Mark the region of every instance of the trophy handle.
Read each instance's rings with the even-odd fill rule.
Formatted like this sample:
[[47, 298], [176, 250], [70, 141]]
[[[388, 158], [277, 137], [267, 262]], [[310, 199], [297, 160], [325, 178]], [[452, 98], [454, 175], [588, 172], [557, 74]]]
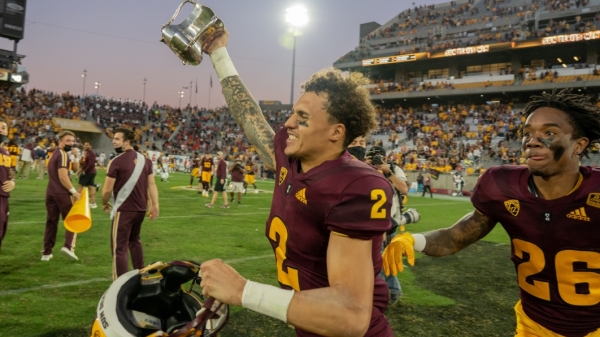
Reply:
[[195, 0], [184, 0], [179, 6], [171, 19], [165, 24], [161, 27], [163, 28], [171, 24], [175, 19], [178, 15], [182, 8], [186, 3], [196, 4], [200, 4]]

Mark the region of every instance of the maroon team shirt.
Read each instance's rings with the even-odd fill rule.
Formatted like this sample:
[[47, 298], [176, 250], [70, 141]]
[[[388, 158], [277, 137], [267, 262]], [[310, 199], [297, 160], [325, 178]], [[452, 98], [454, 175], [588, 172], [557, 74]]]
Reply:
[[[283, 289], [306, 290], [329, 287], [326, 258], [328, 242], [332, 231], [353, 238], [372, 240], [373, 274], [375, 278], [372, 315], [369, 330], [365, 336], [392, 336], [392, 331], [383, 313], [387, 307], [388, 297], [388, 287], [378, 275], [381, 269], [381, 248], [383, 235], [391, 226], [389, 217], [393, 193], [389, 182], [378, 172], [364, 163], [353, 159], [347, 152], [334, 161], [327, 161], [305, 173], [299, 173], [299, 160], [287, 157], [284, 152], [288, 135], [284, 127], [275, 135], [276, 177], [273, 200], [266, 228], [266, 235], [274, 249], [277, 261], [278, 281]], [[296, 332], [298, 336], [319, 336], [297, 328]]]
[[96, 173], [96, 169], [95, 167], [96, 161], [96, 157], [95, 153], [91, 150], [87, 150], [89, 151], [85, 151], [84, 158], [83, 156], [82, 171], [86, 173], [84, 174], [92, 173]]
[[[0, 146], [0, 187], [6, 182], [10, 180], [10, 175], [11, 159], [10, 154], [6, 148]], [[11, 193], [5, 192], [0, 188], [0, 197], [9, 197]]]
[[62, 149], [57, 148], [52, 152], [52, 155], [49, 160], [47, 169], [49, 178], [49, 181], [47, 189], [47, 195], [59, 196], [66, 195], [70, 195], [69, 190], [64, 187], [60, 181], [58, 171], [61, 168], [65, 168], [69, 173], [70, 163], [69, 155]]
[[[132, 192], [119, 208], [118, 211], [137, 212], [145, 212], [148, 208], [148, 176], [152, 174], [152, 164], [150, 160], [145, 157], [145, 165], [139, 178]], [[137, 152], [131, 149], [121, 154], [113, 159], [109, 165], [107, 176], [116, 179], [113, 191], [113, 197], [116, 198], [120, 190], [127, 182], [131, 176], [135, 168], [137, 160]]]
[[529, 170], [525, 167], [503, 166], [489, 169], [481, 177], [475, 187], [471, 200], [476, 209], [489, 218], [501, 223], [511, 239], [511, 259], [515, 264], [523, 309], [530, 318], [551, 331], [569, 337], [581, 337], [600, 328], [600, 171], [587, 167], [579, 167], [584, 180], [579, 187], [569, 195], [553, 200], [546, 200], [534, 196], [528, 189]]
[[222, 158], [218, 163], [216, 173], [217, 178], [220, 179], [226, 179], [227, 175], [227, 164]]
[[232, 182], [243, 182], [244, 178], [244, 173], [238, 169], [234, 168], [231, 173]]

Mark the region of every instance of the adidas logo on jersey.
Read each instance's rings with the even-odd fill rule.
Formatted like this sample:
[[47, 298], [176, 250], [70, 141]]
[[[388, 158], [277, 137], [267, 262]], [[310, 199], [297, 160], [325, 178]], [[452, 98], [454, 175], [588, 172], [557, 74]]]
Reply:
[[588, 222], [591, 221], [589, 217], [587, 217], [584, 206], [578, 209], [573, 211], [572, 211], [566, 215], [569, 218], [577, 220], [588, 221]]
[[304, 189], [299, 190], [295, 195], [296, 198], [301, 202], [305, 204], [307, 204], [307, 200], [305, 195], [306, 191], [306, 188], [302, 188]]

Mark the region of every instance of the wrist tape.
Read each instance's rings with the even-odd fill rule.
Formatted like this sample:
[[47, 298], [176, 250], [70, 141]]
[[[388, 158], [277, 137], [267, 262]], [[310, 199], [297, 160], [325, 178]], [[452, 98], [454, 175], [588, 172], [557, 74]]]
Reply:
[[210, 57], [216, 72], [218, 76], [220, 81], [228, 77], [238, 75], [237, 71], [231, 60], [225, 47], [221, 47], [211, 53]]
[[294, 294], [294, 290], [289, 290], [281, 289], [276, 287], [247, 280], [242, 296], [242, 305], [243, 307], [260, 313], [280, 320], [287, 323], [287, 314], [288, 308]]

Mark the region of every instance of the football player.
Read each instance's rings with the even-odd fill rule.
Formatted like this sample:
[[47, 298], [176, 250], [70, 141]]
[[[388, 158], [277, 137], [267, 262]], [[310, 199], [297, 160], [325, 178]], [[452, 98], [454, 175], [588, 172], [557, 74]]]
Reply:
[[202, 196], [207, 197], [209, 196], [209, 188], [211, 184], [211, 180], [214, 163], [212, 158], [210, 154], [206, 153], [203, 157], [201, 161], [201, 182], [202, 190], [197, 192], [202, 194]]
[[[254, 188], [254, 192], [257, 193], [259, 192], [255, 183], [255, 172], [257, 171], [256, 166], [256, 164], [252, 161], [252, 157], [248, 156], [245, 166], [246, 166], [246, 171], [245, 180], [247, 185], [248, 185], [252, 184]], [[244, 189], [244, 194], [246, 191], [246, 186]]]
[[451, 227], [421, 234], [403, 234], [395, 237], [383, 254], [383, 267], [386, 274], [402, 271], [402, 256], [407, 256], [409, 264], [414, 265], [414, 250], [430, 256], [443, 256], [456, 253], [484, 237], [500, 222], [511, 238], [511, 259], [515, 264], [521, 300], [516, 304], [516, 336], [600, 336], [600, 225], [600, 171], [579, 164], [580, 160], [600, 138], [600, 110], [583, 95], [571, 94], [570, 89], [532, 97], [523, 112], [526, 120], [520, 131], [527, 166], [501, 166], [489, 168], [479, 179], [471, 198], [475, 210], [466, 215]]
[[199, 171], [199, 169], [200, 161], [198, 157], [198, 153], [196, 152], [191, 160], [192, 162], [192, 170], [190, 174], [190, 182], [189, 187], [192, 188], [194, 181], [194, 179], [200, 176]]
[[388, 291], [384, 281], [377, 275], [381, 269], [380, 251], [384, 232], [390, 228], [391, 200], [385, 196], [392, 195], [391, 186], [382, 175], [366, 164], [353, 159], [344, 149], [358, 136], [365, 135], [377, 125], [374, 108], [370, 101], [369, 93], [363, 86], [367, 80], [357, 72], [345, 77], [337, 69], [327, 69], [314, 74], [302, 87], [304, 91], [293, 107], [293, 113], [276, 134], [265, 119], [261, 109], [238, 75], [226, 49], [229, 34], [226, 32], [206, 47], [220, 80], [231, 113], [257, 151], [265, 166], [276, 172], [273, 202], [265, 233], [275, 253], [278, 279], [281, 288], [246, 280], [233, 269], [220, 260], [205, 261], [201, 266], [203, 294], [212, 296], [225, 303], [239, 305], [294, 325], [297, 336], [394, 336], [384, 313], [388, 299]]
[[16, 173], [18, 161], [19, 155], [20, 157], [21, 150], [11, 138], [8, 143], [7, 150], [9, 151], [11, 160], [11, 169]]

